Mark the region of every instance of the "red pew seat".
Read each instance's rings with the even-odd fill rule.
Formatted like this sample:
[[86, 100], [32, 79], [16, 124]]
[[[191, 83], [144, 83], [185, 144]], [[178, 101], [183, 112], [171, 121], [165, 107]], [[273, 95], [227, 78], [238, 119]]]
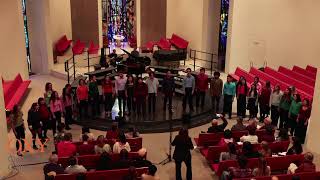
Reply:
[[170, 50], [171, 48], [171, 44], [167, 39], [163, 38], [161, 38], [157, 44], [157, 46], [161, 49], [166, 50]]
[[85, 47], [85, 43], [84, 43], [79, 40], [77, 40], [75, 44], [73, 46], [72, 50], [74, 55], [78, 55], [83, 53]]
[[179, 49], [186, 49], [188, 46], [189, 42], [179, 36], [175, 34], [172, 34], [172, 36], [170, 40], [171, 45], [172, 44]]
[[89, 48], [88, 49], [88, 53], [91, 54], [97, 54], [99, 51], [99, 45], [94, 45], [93, 41], [90, 41]]
[[314, 79], [316, 79], [316, 73], [310, 72], [300, 67], [296, 66], [294, 66], [292, 70], [296, 72], [311, 78]]
[[68, 40], [66, 36], [67, 35], [65, 35], [61, 37], [57, 42], [55, 46], [55, 50], [58, 56], [59, 54], [59, 56], [63, 55], [66, 50], [70, 47], [72, 40]]
[[278, 72], [285, 74], [288, 76], [289, 76], [295, 79], [305, 83], [313, 87], [315, 86], [315, 80], [309, 77], [303, 75], [299, 73], [293, 71], [282, 66], [281, 65], [278, 69]]
[[317, 68], [310, 65], [307, 65], [306, 70], [308, 71], [316, 74], [317, 72]]
[[[292, 177], [295, 176], [299, 176], [301, 180], [319, 180], [320, 178], [320, 172], [314, 172], [312, 173], [298, 173], [293, 175], [291, 174], [284, 174], [278, 175], [276, 176], [280, 179], [278, 180], [292, 180]], [[253, 179], [258, 180], [271, 180], [272, 176], [266, 176], [262, 177], [256, 177]], [[236, 180], [251, 180], [251, 178], [235, 178], [237, 179], [233, 179]]]

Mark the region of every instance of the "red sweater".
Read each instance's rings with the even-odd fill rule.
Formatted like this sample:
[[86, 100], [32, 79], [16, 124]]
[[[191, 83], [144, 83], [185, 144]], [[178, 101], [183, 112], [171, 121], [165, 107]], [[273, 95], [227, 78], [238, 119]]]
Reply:
[[112, 82], [108, 82], [108, 83], [103, 84], [103, 90], [104, 94], [113, 93], [113, 83]]
[[134, 97], [146, 97], [148, 94], [148, 88], [146, 84], [144, 83], [138, 84], [140, 83], [138, 83], [135, 88], [134, 91]]
[[44, 104], [45, 105], [40, 105], [39, 110], [39, 112], [41, 120], [49, 120], [50, 114], [50, 113], [47, 106]]
[[78, 86], [77, 90], [77, 94], [78, 100], [87, 100], [88, 98], [88, 87], [84, 85], [82, 86]]
[[196, 82], [196, 86], [197, 90], [198, 90], [202, 92], [206, 91], [208, 88], [208, 82], [209, 84], [208, 76], [205, 74], [199, 74], [198, 76], [197, 74]]
[[72, 142], [62, 141], [57, 144], [58, 157], [67, 157], [74, 156], [76, 154], [77, 150], [76, 144], [75, 146]]
[[78, 151], [79, 155], [87, 155], [94, 154], [94, 145], [86, 143], [87, 144], [82, 144], [78, 146]]

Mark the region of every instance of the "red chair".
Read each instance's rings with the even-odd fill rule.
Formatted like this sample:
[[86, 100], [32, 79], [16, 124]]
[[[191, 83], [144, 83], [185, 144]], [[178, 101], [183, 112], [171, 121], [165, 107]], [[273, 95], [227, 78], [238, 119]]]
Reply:
[[170, 40], [169, 38], [170, 43], [174, 45], [176, 48], [181, 49], [187, 49], [189, 42], [179, 36], [175, 34], [172, 34], [172, 36]]
[[278, 69], [278, 72], [280, 72], [287, 75], [291, 77], [307, 84], [313, 87], [315, 86], [315, 80], [311, 78], [298, 73], [286, 68], [282, 66], [281, 65]]
[[305, 76], [309, 77], [313, 79], [316, 79], [316, 73], [308, 71], [300, 67], [296, 66], [294, 66], [292, 70]]
[[83, 53], [85, 47], [85, 43], [84, 43], [79, 40], [77, 40], [75, 44], [74, 44], [72, 48], [73, 54], [74, 55], [79, 55]]
[[307, 65], [306, 70], [315, 74], [317, 73], [317, 68], [310, 65]]
[[[291, 174], [285, 174], [277, 175], [277, 176], [279, 180], [292, 180], [292, 177], [295, 176], [299, 176], [301, 180], [319, 180], [320, 178], [320, 172], [315, 172], [311, 173], [298, 173], [293, 175]], [[253, 179], [258, 180], [271, 180], [272, 177], [270, 176], [265, 176], [263, 177], [256, 177]], [[237, 179], [233, 179], [236, 180], [251, 180], [251, 178], [235, 178]]]
[[202, 147], [206, 147], [215, 145], [220, 141], [223, 136], [223, 133], [200, 133], [198, 138], [194, 138], [195, 142], [196, 142], [197, 146]]
[[153, 53], [153, 50], [154, 46], [158, 43], [151, 41], [149, 41], [142, 47], [141, 48], [142, 53]]
[[128, 138], [127, 140], [130, 145], [130, 147], [132, 152], [136, 152], [140, 150], [142, 147], [142, 137], [139, 137], [135, 138]]
[[88, 49], [88, 53], [91, 54], [98, 54], [99, 49], [99, 45], [94, 45], [93, 41], [90, 41], [89, 48]]
[[170, 50], [171, 48], [171, 44], [167, 39], [163, 38], [161, 38], [157, 44], [157, 46], [161, 49], [166, 50]]
[[65, 35], [61, 37], [57, 42], [55, 46], [55, 50], [57, 54], [57, 55], [62, 56], [67, 50], [70, 47], [72, 40], [68, 40], [66, 35]]

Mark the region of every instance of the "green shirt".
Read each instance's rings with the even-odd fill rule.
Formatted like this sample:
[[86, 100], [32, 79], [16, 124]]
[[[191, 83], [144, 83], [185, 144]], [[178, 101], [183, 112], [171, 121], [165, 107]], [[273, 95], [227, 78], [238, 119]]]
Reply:
[[98, 95], [99, 95], [98, 84], [97, 82], [90, 82], [89, 85], [89, 97], [94, 97]]
[[291, 104], [292, 100], [293, 102], [293, 97], [291, 96], [290, 100], [287, 100], [283, 95], [280, 101], [279, 108], [281, 108], [281, 109], [289, 111]]
[[298, 115], [301, 107], [302, 105], [302, 103], [300, 102], [296, 102], [294, 99], [291, 103], [290, 110], [289, 108], [289, 113], [293, 115]]
[[223, 90], [223, 94], [226, 95], [230, 95], [235, 96], [236, 92], [236, 84], [233, 82], [229, 82], [231, 83], [226, 82], [224, 85]]

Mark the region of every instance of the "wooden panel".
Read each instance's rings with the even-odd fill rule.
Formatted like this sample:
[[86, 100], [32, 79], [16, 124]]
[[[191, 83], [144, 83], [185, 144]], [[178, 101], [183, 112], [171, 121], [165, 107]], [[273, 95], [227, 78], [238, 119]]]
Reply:
[[86, 43], [90, 42], [91, 40], [96, 44], [100, 43], [99, 42], [99, 28], [98, 23], [102, 23], [103, 22], [98, 22], [98, 1], [96, 0], [70, 0], [71, 6], [72, 31], [72, 37], [74, 41], [78, 40], [78, 39]]
[[141, 43], [143, 46], [146, 42], [151, 41], [157, 41], [162, 37], [166, 37], [166, 18], [167, 0], [141, 0], [141, 10], [140, 8], [141, 14]]

